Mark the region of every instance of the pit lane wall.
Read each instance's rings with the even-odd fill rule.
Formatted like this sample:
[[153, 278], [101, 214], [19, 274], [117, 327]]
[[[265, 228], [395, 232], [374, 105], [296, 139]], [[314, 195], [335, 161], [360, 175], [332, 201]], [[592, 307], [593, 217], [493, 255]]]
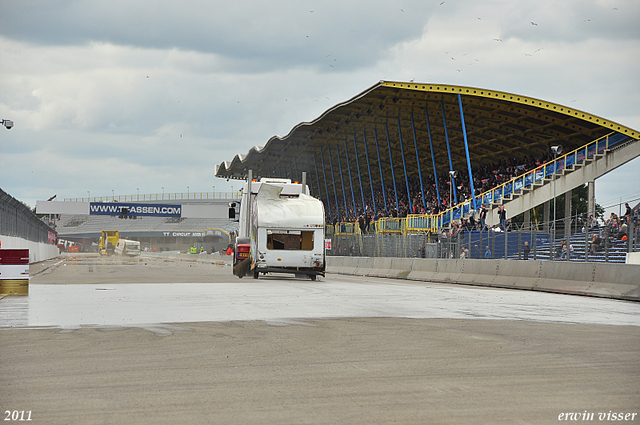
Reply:
[[59, 251], [58, 247], [50, 243], [36, 242], [26, 240], [21, 238], [2, 235], [0, 237], [1, 249], [29, 249], [29, 263], [34, 263], [50, 259], [59, 256]]
[[403, 279], [439, 283], [450, 283], [503, 288], [507, 288], [610, 298], [623, 300], [640, 301], [640, 265], [601, 263], [585, 263], [553, 261], [487, 260], [468, 259], [462, 260], [352, 257], [327, 257], [327, 272], [331, 273]]

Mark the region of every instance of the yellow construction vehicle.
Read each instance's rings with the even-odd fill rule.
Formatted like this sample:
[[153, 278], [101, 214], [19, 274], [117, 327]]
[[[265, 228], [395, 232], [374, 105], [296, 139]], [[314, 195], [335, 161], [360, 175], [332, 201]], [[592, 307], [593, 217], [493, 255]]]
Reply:
[[102, 231], [102, 235], [99, 241], [99, 245], [98, 250], [101, 255], [110, 255], [114, 254], [117, 243], [119, 239], [119, 231]]

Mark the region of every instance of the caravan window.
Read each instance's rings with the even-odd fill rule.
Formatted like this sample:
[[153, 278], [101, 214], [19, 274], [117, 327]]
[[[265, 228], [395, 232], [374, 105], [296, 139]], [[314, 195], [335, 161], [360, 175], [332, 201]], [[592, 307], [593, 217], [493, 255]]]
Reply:
[[314, 231], [300, 231], [290, 230], [268, 229], [267, 232], [267, 249], [272, 250], [302, 250], [309, 251], [313, 250], [314, 242]]

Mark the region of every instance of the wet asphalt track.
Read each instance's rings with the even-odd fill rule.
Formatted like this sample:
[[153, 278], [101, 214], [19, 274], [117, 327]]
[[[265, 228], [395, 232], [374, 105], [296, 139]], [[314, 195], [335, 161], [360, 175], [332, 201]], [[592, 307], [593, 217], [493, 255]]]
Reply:
[[287, 276], [268, 276], [259, 280], [234, 278], [228, 266], [145, 258], [126, 260], [78, 255], [33, 266], [29, 296], [0, 299], [0, 403], [3, 410], [32, 410], [33, 423], [368, 423], [556, 423], [562, 412], [638, 412], [640, 404], [640, 305], [636, 303], [565, 295], [333, 275], [316, 282]]

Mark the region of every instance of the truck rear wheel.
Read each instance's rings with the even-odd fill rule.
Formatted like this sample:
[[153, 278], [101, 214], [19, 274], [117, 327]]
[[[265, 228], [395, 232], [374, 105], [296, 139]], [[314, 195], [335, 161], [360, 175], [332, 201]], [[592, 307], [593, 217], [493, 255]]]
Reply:
[[254, 279], [258, 279], [259, 277], [259, 273], [258, 271], [254, 271], [253, 275]]
[[311, 275], [309, 276], [312, 281], [316, 281], [317, 276], [314, 274], [315, 275]]

